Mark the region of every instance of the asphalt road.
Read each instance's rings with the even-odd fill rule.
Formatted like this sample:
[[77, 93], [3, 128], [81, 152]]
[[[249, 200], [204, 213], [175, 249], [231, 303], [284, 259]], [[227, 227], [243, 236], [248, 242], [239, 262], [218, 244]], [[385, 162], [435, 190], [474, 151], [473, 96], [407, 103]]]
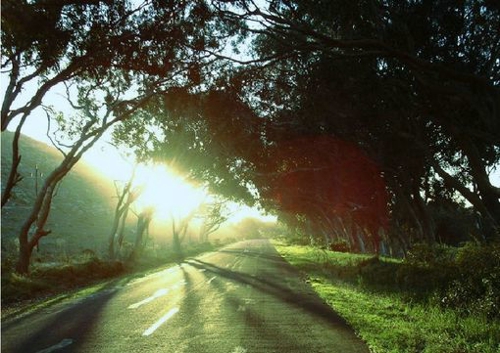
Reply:
[[8, 320], [2, 323], [1, 352], [38, 353], [61, 352], [168, 352], [204, 353], [331, 352], [370, 352], [365, 344], [356, 336], [348, 325], [317, 297], [310, 287], [300, 277], [296, 270], [280, 257], [268, 240], [251, 240], [234, 244], [219, 251], [186, 261], [180, 265], [119, 285], [113, 285], [91, 296], [69, 303], [59, 303], [22, 317]]

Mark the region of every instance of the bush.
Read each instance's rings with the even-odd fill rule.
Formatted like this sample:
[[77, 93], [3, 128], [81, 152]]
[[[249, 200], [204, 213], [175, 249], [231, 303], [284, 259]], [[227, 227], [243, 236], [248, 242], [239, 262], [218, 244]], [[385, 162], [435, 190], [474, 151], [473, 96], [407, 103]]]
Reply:
[[413, 296], [421, 299], [434, 297], [442, 307], [452, 308], [466, 314], [473, 314], [484, 315], [489, 318], [500, 318], [500, 244], [484, 245], [473, 243], [466, 243], [463, 247], [456, 249], [439, 246], [432, 247], [425, 244], [418, 244], [413, 247], [397, 273], [397, 282], [401, 289], [410, 292]]
[[476, 313], [485, 315], [489, 318], [500, 317], [500, 244], [495, 244], [488, 246], [483, 246], [473, 243], [468, 243], [458, 251], [456, 258], [456, 265], [457, 275], [442, 295], [441, 300], [442, 305], [446, 307], [451, 307], [468, 314], [474, 314]]
[[10, 273], [2, 273], [2, 304], [9, 304], [23, 300], [38, 298], [78, 288], [79, 287], [121, 275], [126, 271], [123, 263], [116, 261], [111, 262], [103, 261], [95, 258], [84, 263], [62, 264], [58, 264], [48, 267], [34, 267], [31, 274], [28, 276], [17, 275], [12, 269]]

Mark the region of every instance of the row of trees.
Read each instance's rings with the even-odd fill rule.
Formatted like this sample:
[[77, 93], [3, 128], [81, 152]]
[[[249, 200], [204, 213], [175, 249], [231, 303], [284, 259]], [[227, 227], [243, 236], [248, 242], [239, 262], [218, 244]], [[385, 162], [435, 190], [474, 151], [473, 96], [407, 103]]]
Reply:
[[[69, 101], [79, 114], [73, 119], [46, 111], [50, 120], [55, 120], [72, 140], [60, 168], [47, 177], [31, 214], [20, 233], [21, 253], [18, 270], [25, 273], [33, 244], [49, 232], [43, 228], [55, 186], [79, 159], [107, 130], [115, 127], [115, 141], [135, 148], [139, 158], [167, 161], [209, 184], [213, 191], [251, 203], [257, 201], [292, 226], [330, 241], [345, 239], [354, 249], [378, 251], [381, 236], [391, 246], [406, 249], [414, 240], [436, 241], [436, 210], [463, 212], [463, 200], [469, 203], [481, 224], [477, 237], [485, 240], [497, 239], [500, 220], [500, 190], [491, 184], [488, 175], [500, 159], [499, 74], [500, 8], [492, 1], [327, 1], [277, 0], [189, 1], [98, 2], [89, 0], [20, 2], [2, 1], [2, 67], [10, 76], [2, 106], [2, 131], [17, 121], [11, 173], [2, 193], [2, 206], [21, 177], [16, 171], [21, 159], [17, 140], [25, 120], [42, 105], [45, 94], [55, 87], [66, 83], [69, 98], [77, 91], [77, 99]], [[35, 93], [24, 104], [20, 92], [29, 84], [36, 86]]]
[[[154, 220], [156, 210], [153, 205], [145, 206], [138, 210], [135, 204], [142, 194], [145, 185], [136, 186], [134, 182], [136, 169], [136, 164], [129, 179], [126, 183], [115, 181], [116, 201], [113, 220], [108, 240], [108, 258], [113, 260], [118, 258], [136, 260], [141, 256], [148, 240], [150, 223]], [[199, 220], [198, 243], [208, 243], [210, 235], [218, 230], [224, 222], [228, 220], [231, 213], [226, 199], [212, 197], [210, 200], [206, 200], [197, 207], [191, 210], [189, 214], [179, 217], [171, 214], [169, 221], [171, 229], [173, 252], [182, 258], [182, 246], [191, 224], [194, 219]], [[129, 216], [132, 212], [136, 218], [135, 239], [132, 249], [128, 252], [124, 248], [126, 231], [130, 223]], [[167, 228], [162, 231], [167, 233]]]
[[[491, 2], [460, 1], [437, 4], [426, 2], [269, 1], [264, 4], [240, 0], [229, 5], [217, 4], [217, 14], [230, 23], [239, 24], [251, 44], [249, 60], [232, 59], [233, 65], [205, 78], [205, 90], [178, 89], [167, 93], [148, 106], [138, 121], [129, 120], [117, 130], [117, 139], [138, 147], [145, 137], [150, 143], [150, 149], [139, 148], [138, 153], [172, 161], [213, 184], [220, 191], [252, 200], [252, 190], [256, 190], [260, 202], [270, 209], [277, 210], [284, 221], [306, 233], [325, 238], [326, 242], [345, 240], [354, 250], [377, 250], [382, 236], [386, 244], [404, 252], [414, 241], [434, 242], [440, 240], [459, 241], [470, 235], [481, 241], [498, 239], [500, 219], [500, 189], [491, 184], [488, 174], [498, 166], [500, 137], [499, 100], [500, 65], [498, 48], [500, 9]], [[136, 131], [145, 116], [163, 129], [161, 137], [150, 135], [131, 141], [129, 131]], [[448, 234], [450, 223], [446, 218], [469, 219], [462, 234]]]
[[[172, 87], [191, 85], [196, 79], [196, 68], [207, 60], [200, 50], [207, 46], [217, 50], [218, 41], [203, 42], [206, 37], [203, 32], [208, 20], [204, 2], [159, 2], [147, 0], [142, 2], [118, 1], [101, 2], [92, 0], [72, 1], [2, 1], [2, 69], [8, 76], [1, 111], [2, 131], [13, 127], [15, 131], [12, 147], [13, 155], [10, 175], [3, 185], [2, 196], [2, 207], [8, 202], [15, 187], [22, 179], [17, 170], [22, 157], [19, 148], [19, 137], [26, 119], [40, 119], [40, 108], [44, 108], [48, 121], [58, 123], [60, 132], [65, 138], [64, 144], [57, 143], [65, 158], [60, 166], [47, 176], [38, 194], [30, 214], [19, 233], [20, 252], [17, 271], [27, 273], [31, 252], [40, 239], [51, 232], [45, 228], [55, 188], [87, 150], [91, 148], [112, 127], [127, 119], [159, 92], [166, 91]], [[69, 117], [43, 104], [48, 93], [61, 86], [66, 88], [68, 102], [75, 112], [75, 116]], [[21, 93], [26, 90], [33, 93], [28, 97]]]

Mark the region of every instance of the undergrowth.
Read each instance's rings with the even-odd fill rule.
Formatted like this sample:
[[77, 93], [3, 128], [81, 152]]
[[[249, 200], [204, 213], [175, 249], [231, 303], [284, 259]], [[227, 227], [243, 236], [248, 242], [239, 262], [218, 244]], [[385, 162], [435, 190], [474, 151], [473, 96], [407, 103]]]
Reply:
[[[59, 262], [47, 263], [36, 263], [31, 266], [31, 271], [29, 275], [20, 275], [15, 272], [15, 257], [2, 257], [1, 296], [2, 306], [18, 305], [28, 301], [44, 300], [56, 295], [126, 275], [132, 275], [142, 272], [156, 269], [173, 264], [181, 260], [174, 252], [165, 251], [160, 254], [155, 254], [146, 252], [132, 262], [126, 259], [113, 261], [100, 259], [96, 256], [76, 257], [71, 260], [65, 259]], [[198, 255], [205, 252], [212, 251], [227, 244], [227, 242], [217, 242], [211, 243], [207, 242], [184, 247], [182, 257], [189, 257]]]
[[459, 249], [432, 249], [425, 246], [416, 246], [406, 260], [399, 260], [329, 251], [309, 246], [288, 246], [281, 243], [275, 243], [277, 249], [289, 262], [307, 275], [312, 286], [321, 297], [347, 320], [365, 341], [374, 353], [398, 352], [405, 353], [423, 352], [428, 353], [500, 353], [500, 313], [498, 309], [500, 294], [500, 254], [498, 245], [483, 247], [471, 244]]

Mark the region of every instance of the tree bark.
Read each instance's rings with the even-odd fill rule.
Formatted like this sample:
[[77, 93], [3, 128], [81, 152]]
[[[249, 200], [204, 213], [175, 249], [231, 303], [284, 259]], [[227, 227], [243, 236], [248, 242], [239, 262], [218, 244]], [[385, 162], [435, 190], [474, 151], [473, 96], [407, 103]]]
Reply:
[[13, 137], [12, 144], [12, 155], [11, 168], [5, 186], [3, 194], [2, 192], [1, 205], [1, 209], [5, 206], [11, 197], [12, 195], [12, 191], [17, 184], [23, 179], [19, 172], [19, 167], [21, 160], [21, 156], [19, 150], [19, 142], [22, 128], [26, 120], [27, 115], [23, 115], [17, 127]]

